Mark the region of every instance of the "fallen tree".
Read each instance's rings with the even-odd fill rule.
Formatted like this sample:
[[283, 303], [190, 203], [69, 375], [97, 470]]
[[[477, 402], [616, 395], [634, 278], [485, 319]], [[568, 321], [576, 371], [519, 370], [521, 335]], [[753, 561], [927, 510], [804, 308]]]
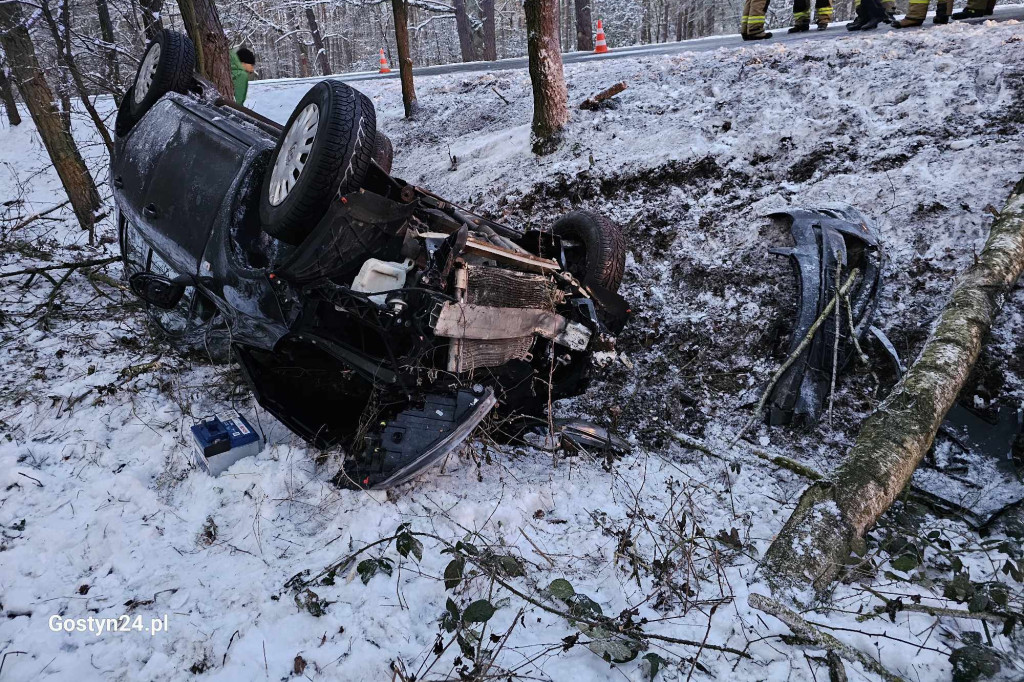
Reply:
[[963, 387], [979, 355], [983, 341], [1003, 303], [1024, 269], [1024, 178], [1016, 186], [992, 227], [984, 249], [960, 278], [917, 360], [877, 410], [867, 419], [849, 455], [830, 479], [815, 482], [804, 492], [792, 514], [767, 551], [761, 569], [772, 588], [804, 603], [821, 596], [838, 577], [854, 549], [862, 544], [864, 534], [893, 503], [932, 444], [938, 428]]

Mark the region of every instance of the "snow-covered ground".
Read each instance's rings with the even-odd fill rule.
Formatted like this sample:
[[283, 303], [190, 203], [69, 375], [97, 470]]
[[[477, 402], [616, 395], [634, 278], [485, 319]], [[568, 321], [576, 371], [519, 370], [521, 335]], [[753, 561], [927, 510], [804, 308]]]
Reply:
[[[392, 680], [392, 664], [421, 680], [458, 677], [460, 648], [440, 623], [449, 595], [461, 607], [484, 597], [501, 604], [482, 637], [497, 654], [489, 674], [530, 679], [647, 679], [643, 657], [614, 667], [587, 648], [573, 624], [481, 577], [447, 591], [441, 578], [453, 556], [440, 550], [461, 540], [520, 558], [524, 574], [506, 580], [537, 603], [558, 606], [537, 590], [562, 577], [612, 615], [634, 607], [647, 632], [707, 646], [651, 640], [649, 651], [665, 659], [657, 679], [818, 680], [828, 677], [821, 649], [784, 644], [785, 625], [748, 607], [747, 594], [766, 591], [754, 570], [806, 481], [749, 455], [752, 446], [831, 471], [889, 382], [858, 371], [840, 381], [835, 418], [810, 433], [762, 426], [725, 461], [680, 446], [672, 434], [690, 433], [724, 453], [780, 357], [794, 292], [786, 264], [766, 251], [787, 237], [760, 216], [780, 207], [846, 201], [875, 217], [888, 257], [879, 321], [908, 361], [919, 348], [956, 275], [982, 246], [992, 217], [1024, 170], [1024, 27], [1010, 22], [806, 43], [794, 49], [772, 44], [666, 57], [636, 58], [566, 67], [571, 104], [625, 79], [618, 109], [576, 111], [559, 152], [539, 159], [529, 152], [530, 86], [526, 71], [427, 77], [416, 82], [422, 111], [413, 123], [402, 119], [398, 81], [361, 82], [396, 150], [394, 174], [514, 223], [544, 223], [575, 205], [601, 210], [624, 226], [631, 248], [623, 291], [637, 314], [590, 394], [558, 408], [613, 425], [635, 445], [630, 455], [610, 461], [481, 443], [385, 496], [336, 489], [330, 483], [338, 458], [318, 455], [252, 403], [237, 371], [151, 341], [140, 308], [115, 285], [119, 266], [74, 275], [60, 288], [45, 324], [38, 324], [53, 285], [40, 278], [0, 279], [0, 528], [0, 652], [7, 654], [0, 680], [161, 680], [199, 675], [210, 680], [286, 679], [298, 668], [310, 679]], [[864, 589], [965, 610], [944, 597], [938, 563], [899, 571], [876, 542], [878, 574], [837, 588], [830, 612], [805, 615], [907, 680], [950, 679], [949, 652], [983, 630], [981, 622], [906, 612], [863, 620], [881, 601]], [[112, 218], [104, 219], [95, 248], [64, 211], [13, 232], [14, 219], [2, 222], [2, 270], [117, 254]], [[59, 203], [63, 194], [30, 123], [0, 131], [0, 198], [21, 201], [0, 209], [19, 216]], [[190, 424], [229, 405], [258, 417], [270, 444], [215, 480], [189, 466]], [[970, 387], [984, 406], [1024, 400], [1024, 291], [1019, 287], [1006, 306]], [[383, 543], [358, 558], [389, 557], [395, 569], [363, 581], [353, 568], [312, 587], [324, 611], [299, 607], [285, 582], [387, 536], [406, 523], [425, 536], [421, 561]], [[1007, 581], [1018, 609], [1021, 586], [999, 571], [1020, 543], [975, 553], [978, 540], [953, 521], [916, 516], [917, 530], [949, 538], [973, 581]], [[50, 618], [113, 617], [167, 618], [167, 632], [53, 633]], [[308, 86], [253, 83], [249, 105], [282, 122]], [[1021, 635], [1001, 636], [991, 632], [1007, 680], [1022, 675]], [[102, 148], [85, 148], [103, 180]], [[878, 679], [858, 666], [846, 666], [851, 679]], [[84, 118], [75, 124], [82, 141], [92, 141]], [[903, 508], [891, 524], [915, 515]]]

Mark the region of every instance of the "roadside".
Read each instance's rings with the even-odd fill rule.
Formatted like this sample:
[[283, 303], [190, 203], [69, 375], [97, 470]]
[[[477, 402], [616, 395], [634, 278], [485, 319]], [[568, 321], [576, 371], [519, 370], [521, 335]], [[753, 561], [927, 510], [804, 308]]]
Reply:
[[[675, 42], [662, 43], [614, 48], [609, 53], [597, 54], [590, 52], [566, 52], [562, 54], [563, 64], [612, 60], [633, 57], [676, 54], [686, 52], [706, 52], [725, 47], [734, 48], [751, 47], [750, 43], [744, 43], [738, 34], [725, 34]], [[526, 57], [486, 62], [457, 63], [413, 68], [414, 77], [449, 74], [526, 69], [528, 65]], [[787, 26], [773, 29], [773, 38], [763, 44], [772, 45], [862, 37], [845, 30], [846, 22], [832, 23], [828, 31], [791, 34], [786, 33]], [[990, 18], [964, 20], [955, 23], [976, 25], [990, 22], [1024, 21], [1024, 5], [998, 5]], [[397, 68], [386, 74], [370, 71], [333, 74], [331, 78], [349, 82], [381, 79], [385, 80], [398, 78]], [[326, 77], [311, 77], [295, 79], [270, 79], [253, 81], [252, 86], [268, 87], [278, 84], [314, 83]], [[924, 26], [899, 30], [903, 34], [916, 31], [929, 30], [935, 27], [931, 24], [932, 12]], [[876, 36], [897, 31], [890, 26], [883, 24], [876, 30], [864, 35]]]

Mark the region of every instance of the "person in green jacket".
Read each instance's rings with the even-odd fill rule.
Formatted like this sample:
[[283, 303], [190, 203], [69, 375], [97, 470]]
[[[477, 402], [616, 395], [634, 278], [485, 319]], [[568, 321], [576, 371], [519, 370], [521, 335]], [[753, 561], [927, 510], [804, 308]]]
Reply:
[[254, 71], [255, 61], [255, 54], [248, 48], [244, 47], [240, 47], [230, 53], [231, 73], [236, 103], [243, 104], [246, 98], [247, 94], [248, 83]]

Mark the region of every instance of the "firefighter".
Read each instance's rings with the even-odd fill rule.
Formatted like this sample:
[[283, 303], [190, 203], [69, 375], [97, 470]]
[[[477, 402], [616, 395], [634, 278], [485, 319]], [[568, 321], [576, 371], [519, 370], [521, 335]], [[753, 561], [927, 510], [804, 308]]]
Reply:
[[856, 13], [856, 18], [847, 25], [847, 30], [851, 31], [862, 30], [873, 30], [881, 23], [890, 23], [894, 20], [896, 11], [895, 0], [855, 0], [854, 8]]
[[[810, 8], [810, 0], [794, 0], [793, 15], [794, 25], [789, 29], [789, 33], [795, 33], [809, 31], [811, 15]], [[818, 30], [826, 30], [832, 18], [832, 0], [815, 0], [815, 21]]]
[[[904, 18], [898, 21], [893, 21], [891, 25], [896, 29], [909, 27], [920, 26], [924, 23], [928, 10], [929, 0], [909, 0], [909, 5], [908, 10]], [[932, 23], [939, 24], [947, 24], [950, 19], [950, 15], [952, 7], [952, 0], [937, 0], [936, 5], [936, 13]]]
[[745, 0], [741, 22], [741, 35], [744, 40], [759, 40], [770, 39], [773, 33], [764, 31], [765, 20], [769, 5], [770, 0]]
[[967, 5], [962, 11], [951, 14], [951, 19], [958, 20], [989, 16], [993, 14], [996, 0], [969, 0]]

